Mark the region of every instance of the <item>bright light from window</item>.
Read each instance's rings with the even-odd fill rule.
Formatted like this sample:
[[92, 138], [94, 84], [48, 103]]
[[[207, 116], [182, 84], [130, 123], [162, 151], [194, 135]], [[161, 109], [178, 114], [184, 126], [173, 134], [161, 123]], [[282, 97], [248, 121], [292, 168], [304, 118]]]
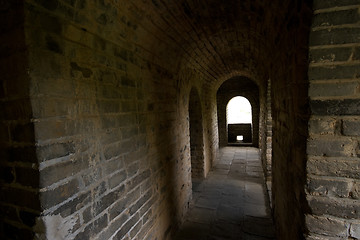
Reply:
[[227, 106], [227, 124], [246, 123], [252, 123], [251, 106], [250, 102], [245, 98], [243, 97], [233, 97], [229, 102]]
[[243, 135], [238, 135], [236, 138], [237, 141], [242, 141], [243, 139]]

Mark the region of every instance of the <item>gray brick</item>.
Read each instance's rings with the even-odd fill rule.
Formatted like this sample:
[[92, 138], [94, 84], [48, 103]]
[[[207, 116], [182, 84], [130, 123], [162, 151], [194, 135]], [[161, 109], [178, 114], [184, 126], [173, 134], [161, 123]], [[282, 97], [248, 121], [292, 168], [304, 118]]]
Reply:
[[111, 177], [109, 179], [109, 185], [110, 189], [111, 189], [118, 186], [122, 183], [123, 183], [127, 176], [126, 172], [123, 170], [115, 174]]
[[342, 156], [346, 157], [351, 157], [354, 152], [353, 145], [353, 143], [351, 139], [338, 139], [335, 138], [331, 139], [313, 139], [309, 140], [307, 147], [307, 153], [310, 155], [317, 156], [338, 157]]
[[40, 175], [40, 180], [41, 184], [40, 187], [45, 187], [53, 184], [67, 177], [67, 176], [71, 176], [76, 174], [82, 170], [86, 169], [88, 167], [88, 163], [81, 159], [82, 158], [76, 158], [78, 159], [71, 160], [54, 165], [52, 165], [48, 167], [41, 170]]
[[[45, 161], [62, 157], [70, 155], [75, 153], [75, 143], [73, 142], [65, 142], [63, 143], [55, 143], [50, 145], [42, 146], [38, 148], [38, 157], [40, 161]], [[77, 163], [80, 161], [74, 161]], [[67, 164], [65, 163], [64, 167]]]
[[354, 238], [360, 239], [360, 224], [356, 223], [351, 223], [350, 230], [350, 236]]
[[346, 24], [353, 24], [357, 23], [360, 19], [360, 15], [358, 12], [358, 8], [354, 8], [354, 9], [345, 10], [333, 12], [329, 12], [316, 14], [313, 18], [313, 22], [312, 27], [325, 26], [330, 26]]
[[148, 191], [130, 208], [129, 213], [132, 215], [139, 210], [140, 210], [141, 207], [151, 198], [152, 194], [152, 192], [150, 191]]
[[353, 184], [351, 180], [333, 179], [312, 177], [308, 177], [308, 190], [311, 195], [318, 195], [323, 196], [347, 198], [350, 197], [350, 192]]
[[109, 209], [110, 219], [111, 220], [115, 218], [124, 212], [125, 208], [126, 209], [140, 197], [140, 190], [141, 189], [137, 188], [135, 190], [127, 194], [121, 199], [117, 200], [113, 203], [116, 203]]
[[308, 160], [307, 165], [307, 169], [308, 173], [320, 176], [325, 176], [344, 177], [349, 178], [360, 179], [360, 162], [352, 160], [331, 160], [324, 158], [325, 159], [318, 160], [312, 159]]
[[[61, 207], [54, 211], [54, 215], [61, 214], [62, 217], [65, 218], [74, 213], [88, 204], [91, 200], [91, 192], [89, 191], [80, 195], [63, 205]], [[84, 210], [83, 217], [83, 218], [86, 224], [92, 217], [88, 216], [90, 215], [90, 208], [86, 209], [88, 210]]]
[[355, 79], [360, 78], [360, 70], [359, 65], [343, 65], [327, 66], [321, 67], [323, 66], [315, 67], [310, 67], [308, 72], [310, 81], [311, 80], [317, 80], [338, 79]]
[[323, 9], [337, 7], [344, 6], [357, 5], [359, 4], [358, 0], [337, 0], [327, 1], [323, 1], [319, 0], [321, 1], [314, 1], [314, 4], [313, 8], [316, 9]]
[[328, 29], [315, 31], [310, 34], [310, 43], [309, 41], [310, 46], [329, 45], [338, 44], [357, 43], [360, 36], [360, 28], [341, 28], [337, 29], [332, 29], [329, 31]]
[[124, 224], [116, 234], [114, 238], [114, 240], [121, 240], [130, 230], [136, 223], [139, 219], [139, 214], [136, 214]]
[[352, 119], [354, 120], [343, 120], [342, 129], [342, 134], [346, 136], [360, 136], [360, 120], [356, 119]]
[[46, 190], [45, 192], [41, 192], [40, 197], [42, 205], [42, 208], [47, 209], [56, 205], [66, 200], [78, 192], [78, 179], [74, 179], [54, 189], [50, 190]]
[[334, 218], [328, 218], [317, 216], [311, 216], [307, 215], [306, 218], [306, 223], [309, 229], [308, 230], [312, 233], [316, 233], [322, 235], [328, 236], [347, 237], [348, 235], [349, 224], [344, 221], [339, 220]]
[[320, 118], [316, 117], [309, 120], [309, 133], [312, 134], [331, 135], [342, 132], [341, 131], [341, 121], [334, 118]]
[[312, 210], [313, 214], [318, 215], [323, 215], [325, 214], [341, 218], [349, 219], [355, 219], [359, 218], [359, 211], [356, 210], [359, 209], [360, 205], [359, 201], [353, 200], [333, 198], [332, 199], [325, 197], [311, 197], [308, 202], [309, 202], [310, 209]]
[[98, 200], [96, 202], [93, 208], [94, 214], [95, 216], [99, 214], [106, 209], [111, 205], [118, 199], [122, 196], [125, 190], [125, 188], [126, 187], [122, 186], [117, 189], [107, 194]]
[[309, 58], [310, 62], [320, 63], [321, 62], [328, 62], [341, 61], [345, 61], [349, 60], [352, 54], [353, 49], [348, 47], [346, 48], [336, 48], [316, 49], [311, 49], [309, 53]]
[[349, 82], [347, 83], [321, 83], [317, 84], [317, 83], [310, 84], [309, 95], [310, 97], [314, 97], [341, 96], [347, 97], [351, 96], [355, 96], [357, 94], [357, 90], [359, 87], [359, 83], [355, 82]]
[[343, 100], [311, 100], [310, 103], [312, 114], [317, 115], [323, 116], [330, 115], [360, 115], [360, 100], [358, 99], [347, 99]]

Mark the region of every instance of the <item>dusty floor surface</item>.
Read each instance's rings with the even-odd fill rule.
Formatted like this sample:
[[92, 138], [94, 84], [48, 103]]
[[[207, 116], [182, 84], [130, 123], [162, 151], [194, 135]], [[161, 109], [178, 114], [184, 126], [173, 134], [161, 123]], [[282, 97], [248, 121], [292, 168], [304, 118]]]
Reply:
[[260, 161], [259, 150], [255, 148], [245, 147], [225, 147], [220, 150], [220, 155], [206, 179], [193, 182], [193, 199], [185, 222], [176, 236], [174, 240], [221, 240], [225, 239], [242, 240], [258, 240], [275, 239], [273, 222], [270, 216], [269, 203], [268, 198], [265, 194], [265, 185], [263, 173]]

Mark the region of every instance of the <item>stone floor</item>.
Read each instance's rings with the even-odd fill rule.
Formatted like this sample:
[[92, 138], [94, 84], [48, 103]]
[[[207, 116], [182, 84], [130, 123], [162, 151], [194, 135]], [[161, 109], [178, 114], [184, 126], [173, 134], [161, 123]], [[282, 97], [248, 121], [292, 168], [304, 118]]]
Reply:
[[264, 180], [258, 149], [249, 147], [227, 147], [220, 150], [220, 157], [215, 163], [207, 178], [193, 183], [193, 199], [185, 222], [176, 236], [174, 240], [221, 240], [225, 239], [248, 240], [264, 240], [275, 239], [273, 223], [270, 214], [268, 197], [265, 195]]

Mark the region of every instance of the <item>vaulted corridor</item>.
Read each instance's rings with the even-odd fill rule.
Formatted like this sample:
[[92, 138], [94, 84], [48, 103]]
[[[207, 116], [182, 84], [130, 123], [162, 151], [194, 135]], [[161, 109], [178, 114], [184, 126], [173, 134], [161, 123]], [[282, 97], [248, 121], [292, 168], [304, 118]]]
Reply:
[[[186, 229], [187, 214], [194, 210], [204, 217], [202, 206], [209, 207], [213, 223], [229, 220], [231, 224], [210, 225], [212, 236], [230, 237], [250, 235], [254, 237], [267, 233], [268, 221], [250, 212], [249, 199], [263, 203], [260, 194], [250, 195], [260, 189], [258, 179], [249, 175], [263, 172], [271, 202], [275, 233], [277, 240], [339, 240], [360, 239], [360, 0], [17, 0], [0, 0], [0, 239], [95, 240], [172, 240], [180, 228]], [[251, 125], [229, 125], [225, 106], [235, 96], [245, 97], [251, 105]], [[258, 149], [256, 165], [250, 157], [244, 169], [237, 152], [231, 157], [221, 151], [242, 136], [246, 146]], [[243, 205], [232, 205], [235, 196], [229, 195], [227, 184], [239, 184], [239, 188], [233, 190]], [[207, 188], [216, 190], [220, 195], [204, 197]], [[255, 155], [250, 148], [246, 151], [249, 156]], [[238, 182], [233, 176], [246, 178]], [[262, 214], [264, 209], [255, 206]]]
[[260, 159], [259, 150], [255, 148], [243, 147], [225, 147], [220, 150], [219, 158], [214, 163], [214, 165], [207, 178], [203, 180], [199, 179], [193, 186], [193, 197], [189, 212], [183, 225], [175, 237], [176, 240], [264, 240], [275, 239], [275, 230], [270, 212], [269, 200], [266, 191], [263, 171]]

